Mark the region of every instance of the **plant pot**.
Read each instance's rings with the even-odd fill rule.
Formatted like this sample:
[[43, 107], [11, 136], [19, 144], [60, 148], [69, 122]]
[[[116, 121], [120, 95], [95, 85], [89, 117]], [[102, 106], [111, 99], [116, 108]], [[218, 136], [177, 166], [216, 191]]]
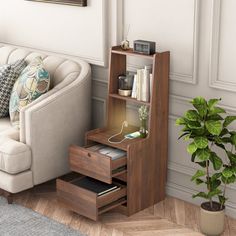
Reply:
[[214, 236], [223, 234], [224, 228], [225, 208], [224, 206], [223, 209], [220, 209], [220, 204], [216, 202], [213, 202], [213, 210], [210, 209], [210, 204], [209, 202], [205, 202], [201, 204], [200, 217], [200, 229], [202, 233], [208, 236]]

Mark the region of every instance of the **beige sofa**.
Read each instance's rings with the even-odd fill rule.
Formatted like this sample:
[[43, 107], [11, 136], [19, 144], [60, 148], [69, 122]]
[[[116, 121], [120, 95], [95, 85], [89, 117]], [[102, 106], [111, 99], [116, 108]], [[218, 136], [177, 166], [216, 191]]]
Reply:
[[67, 173], [69, 170], [67, 158], [69, 145], [73, 143], [82, 144], [84, 139], [84, 132], [90, 128], [91, 92], [91, 72], [89, 64], [79, 59], [71, 59], [61, 55], [43, 52], [11, 45], [0, 44], [0, 65], [13, 62], [24, 57], [29, 62], [38, 55], [42, 56], [46, 69], [50, 72], [51, 80], [51, 87], [50, 91], [39, 98], [31, 104], [25, 107], [20, 113], [20, 131], [11, 126], [9, 118], [4, 118], [0, 119], [0, 189], [8, 193], [16, 193], [30, 188], [34, 186]]

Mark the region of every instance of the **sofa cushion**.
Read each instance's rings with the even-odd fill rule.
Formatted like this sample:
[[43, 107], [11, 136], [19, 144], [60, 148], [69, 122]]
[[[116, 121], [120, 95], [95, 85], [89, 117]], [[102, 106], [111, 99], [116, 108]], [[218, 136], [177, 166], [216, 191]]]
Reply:
[[1, 118], [0, 121], [0, 137], [7, 137], [13, 139], [17, 141], [19, 141], [19, 129], [17, 129], [11, 125], [10, 118], [8, 117], [4, 118]]
[[31, 165], [31, 153], [30, 148], [26, 145], [20, 142], [4, 137], [0, 137], [0, 170], [6, 172], [10, 174], [17, 174], [26, 170], [30, 169]]
[[11, 94], [9, 110], [11, 121], [13, 126], [19, 127], [19, 114], [21, 109], [29, 104], [36, 99], [49, 90], [50, 82], [50, 76], [48, 72], [44, 68], [43, 61], [41, 57], [36, 57], [23, 71], [15, 83]]
[[13, 87], [15, 82], [19, 76], [22, 71], [27, 65], [26, 61], [23, 58], [22, 60], [18, 60], [14, 63], [13, 64], [5, 65], [0, 66], [0, 118], [8, 116], [9, 112], [9, 104], [11, 93]]

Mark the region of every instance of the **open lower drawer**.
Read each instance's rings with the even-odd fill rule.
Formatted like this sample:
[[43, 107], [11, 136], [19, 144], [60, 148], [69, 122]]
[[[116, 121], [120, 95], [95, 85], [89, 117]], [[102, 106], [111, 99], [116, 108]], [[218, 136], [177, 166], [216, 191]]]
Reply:
[[82, 188], [76, 185], [76, 181], [82, 178], [85, 178], [85, 176], [78, 174], [73, 173], [73, 176], [67, 176], [64, 178], [57, 179], [57, 196], [59, 201], [68, 208], [75, 212], [79, 214], [87, 217], [94, 220], [97, 220], [99, 215], [114, 208], [123, 204], [127, 202], [126, 200], [127, 192], [126, 186], [119, 183], [116, 183], [120, 188], [104, 194], [99, 196], [95, 193], [84, 188]]
[[112, 178], [125, 173], [126, 169], [121, 167], [124, 167], [127, 165], [127, 156], [125, 155], [119, 158], [120, 159], [113, 160], [108, 156], [99, 153], [99, 152], [90, 150], [91, 146], [87, 147], [80, 147], [75, 145], [71, 145], [69, 151], [69, 161], [71, 170], [82, 174], [99, 180], [108, 183], [112, 184]]

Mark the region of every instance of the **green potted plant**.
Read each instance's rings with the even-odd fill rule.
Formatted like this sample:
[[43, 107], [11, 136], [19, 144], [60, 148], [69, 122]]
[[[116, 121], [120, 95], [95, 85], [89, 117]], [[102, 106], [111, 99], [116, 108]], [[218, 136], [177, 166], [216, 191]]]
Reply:
[[[236, 132], [229, 129], [229, 125], [236, 119], [236, 116], [227, 116], [225, 110], [217, 106], [217, 104], [221, 99], [211, 99], [208, 101], [201, 97], [196, 97], [191, 102], [194, 108], [185, 112], [184, 116], [176, 120], [176, 124], [184, 127], [182, 128], [180, 138], [190, 142], [187, 147], [187, 151], [191, 156], [191, 161], [199, 166], [199, 168], [190, 180], [194, 181], [197, 185], [204, 185], [205, 190], [193, 195], [193, 198], [199, 197], [206, 200], [201, 204], [200, 223], [200, 228], [203, 233], [207, 235], [220, 235], [224, 230], [224, 214], [226, 198], [226, 186], [235, 182], [236, 180]], [[218, 154], [220, 149], [223, 150], [221, 155]]]

